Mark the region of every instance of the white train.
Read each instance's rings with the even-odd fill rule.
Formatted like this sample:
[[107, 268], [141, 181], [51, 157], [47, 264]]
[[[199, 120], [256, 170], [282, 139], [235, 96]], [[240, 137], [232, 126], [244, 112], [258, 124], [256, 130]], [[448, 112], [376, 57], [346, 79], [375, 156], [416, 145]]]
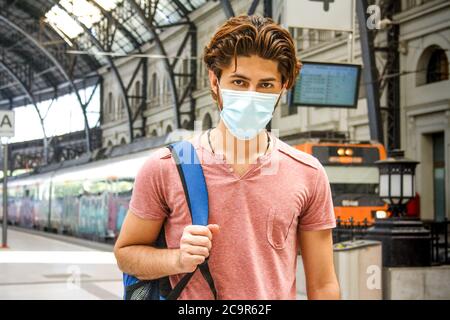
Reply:
[[[130, 154], [71, 167], [67, 167], [50, 172], [30, 175], [22, 177], [18, 176], [8, 180], [8, 222], [13, 225], [50, 231], [103, 241], [113, 239], [117, 236], [127, 211], [135, 176], [151, 152], [172, 142], [192, 137], [195, 132], [184, 130], [175, 130], [167, 136], [162, 143], [150, 149]], [[0, 207], [0, 216], [3, 220], [3, 203]], [[0, 195], [0, 202], [4, 199]]]

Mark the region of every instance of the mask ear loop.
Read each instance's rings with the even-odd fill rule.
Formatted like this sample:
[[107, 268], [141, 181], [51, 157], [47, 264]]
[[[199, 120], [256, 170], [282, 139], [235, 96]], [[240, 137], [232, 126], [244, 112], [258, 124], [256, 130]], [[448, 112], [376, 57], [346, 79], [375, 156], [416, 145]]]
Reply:
[[273, 114], [280, 101], [281, 97], [285, 91], [286, 87], [286, 85], [283, 85], [282, 89], [275, 104], [273, 113], [272, 112], [272, 116]]
[[[277, 100], [275, 104], [274, 109], [272, 113], [272, 117], [279, 102], [283, 93], [284, 93], [286, 89], [286, 85], [284, 85], [283, 84], [282, 89]], [[266, 154], [269, 148], [271, 142], [270, 135], [267, 131], [267, 128], [266, 131], [268, 139], [268, 145], [266, 151], [264, 155]]]
[[217, 84], [218, 88], [217, 93], [217, 106], [219, 107], [219, 111], [220, 113], [223, 109], [223, 105], [222, 108], [220, 105], [220, 101], [222, 101], [222, 105], [223, 104], [223, 100], [221, 96], [221, 90], [219, 80], [217, 77]]

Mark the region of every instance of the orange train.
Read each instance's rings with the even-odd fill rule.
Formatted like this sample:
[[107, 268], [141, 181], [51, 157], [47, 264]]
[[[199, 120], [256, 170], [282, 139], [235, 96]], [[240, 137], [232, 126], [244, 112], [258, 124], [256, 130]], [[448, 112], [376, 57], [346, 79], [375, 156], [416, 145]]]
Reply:
[[378, 197], [379, 178], [378, 169], [375, 163], [376, 161], [386, 159], [386, 150], [382, 144], [369, 142], [359, 143], [351, 143], [317, 142], [309, 141], [293, 146], [298, 149], [314, 156], [323, 164], [330, 182], [335, 210], [335, 215], [345, 222], [352, 217], [355, 222], [362, 222], [366, 219], [369, 224], [373, 223], [375, 218], [384, 218], [388, 216], [387, 205]]

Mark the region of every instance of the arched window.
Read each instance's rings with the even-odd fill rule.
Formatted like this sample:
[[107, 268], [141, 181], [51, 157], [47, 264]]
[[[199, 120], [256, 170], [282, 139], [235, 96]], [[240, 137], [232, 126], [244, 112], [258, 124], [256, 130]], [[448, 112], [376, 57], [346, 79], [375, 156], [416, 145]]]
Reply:
[[118, 118], [121, 118], [124, 113], [125, 104], [124, 103], [124, 99], [121, 95], [118, 99], [118, 102], [117, 115]]
[[107, 109], [106, 107], [107, 112], [109, 115], [113, 112], [114, 98], [112, 92], [110, 92], [108, 93], [107, 104]]
[[171, 125], [168, 125], [166, 129], [166, 134], [168, 134], [172, 132], [173, 130]]
[[212, 119], [209, 113], [206, 113], [204, 117], [203, 118], [202, 125], [202, 129], [205, 130], [212, 128]]
[[[182, 73], [186, 75], [190, 73], [189, 67], [190, 63], [190, 60], [186, 58], [182, 60]], [[182, 79], [182, 86], [186, 86], [188, 85], [190, 81], [190, 77], [188, 76], [183, 76]]]
[[141, 94], [140, 95], [140, 90], [141, 88], [140, 89], [141, 84], [140, 81], [136, 81], [135, 86], [135, 94], [136, 96], [140, 96]]
[[436, 45], [433, 45], [424, 50], [419, 60], [417, 68], [417, 75], [416, 82], [417, 86], [425, 85], [447, 80], [449, 79], [449, 72], [448, 59], [445, 51], [440, 47]]
[[426, 84], [449, 80], [449, 74], [448, 61], [446, 53], [443, 49], [437, 49], [432, 52], [428, 62]]
[[140, 81], [136, 81], [135, 83], [134, 92], [134, 96], [135, 96], [134, 100], [134, 104], [135, 106], [139, 106], [140, 101], [141, 101], [139, 97], [141, 96], [141, 83]]
[[126, 144], [126, 140], [123, 136], [120, 141], [121, 146], [122, 145]]
[[164, 79], [163, 97], [165, 103], [166, 102], [170, 101], [171, 93], [171, 88], [170, 81], [169, 77], [166, 77], [165, 81]]
[[152, 137], [156, 137], [157, 136], [157, 132], [156, 129], [154, 129], [151, 134]]
[[186, 119], [187, 120], [184, 120], [182, 124], [182, 128], [187, 129], [188, 129], [189, 123], [190, 122]]
[[158, 78], [156, 73], [154, 73], [152, 74], [151, 87], [151, 97], [156, 98], [158, 94]]

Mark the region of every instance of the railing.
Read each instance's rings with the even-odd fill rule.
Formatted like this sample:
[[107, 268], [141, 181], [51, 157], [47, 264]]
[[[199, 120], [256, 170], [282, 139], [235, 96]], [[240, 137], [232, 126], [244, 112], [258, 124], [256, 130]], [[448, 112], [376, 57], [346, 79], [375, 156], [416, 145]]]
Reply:
[[450, 222], [446, 217], [443, 222], [431, 221], [423, 221], [425, 228], [429, 230], [431, 235], [431, 255], [433, 264], [450, 264], [449, 253], [448, 229], [449, 229]]
[[[423, 220], [424, 227], [430, 231], [431, 241], [431, 256], [433, 265], [450, 264], [449, 253], [449, 233], [450, 221], [446, 218], [442, 222]], [[338, 217], [336, 220], [336, 228], [333, 229], [333, 242], [337, 243], [345, 241], [364, 239], [367, 233], [370, 226], [366, 218], [363, 222], [355, 222], [353, 218], [346, 220], [342, 220]]]
[[367, 230], [370, 226], [365, 218], [363, 222], [355, 222], [353, 218], [346, 220], [341, 220], [339, 216], [336, 220], [336, 228], [333, 229], [333, 242], [336, 243], [345, 241], [363, 239], [367, 232]]

